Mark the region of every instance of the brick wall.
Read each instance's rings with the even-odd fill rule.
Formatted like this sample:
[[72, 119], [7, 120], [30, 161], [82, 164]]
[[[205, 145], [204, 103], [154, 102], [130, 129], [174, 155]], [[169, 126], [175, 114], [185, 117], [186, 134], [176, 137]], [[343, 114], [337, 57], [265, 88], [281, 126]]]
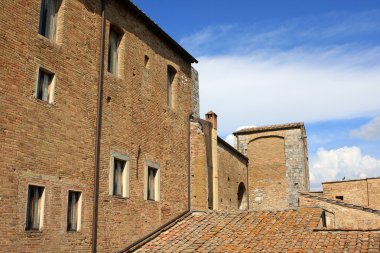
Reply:
[[206, 137], [202, 130], [201, 125], [197, 122], [193, 122], [191, 125], [191, 208], [194, 210], [208, 210], [208, 177], [207, 154], [205, 139]]
[[363, 179], [346, 181], [328, 182], [323, 183], [323, 194], [325, 197], [334, 199], [338, 196], [343, 196], [344, 202], [364, 206], [368, 206], [375, 209], [380, 209], [380, 199], [379, 201], [380, 193], [380, 178], [370, 178], [368, 179]]
[[298, 197], [300, 191], [308, 191], [309, 187], [309, 179], [307, 157], [307, 147], [305, 137], [306, 133], [303, 127], [283, 129], [270, 126], [265, 130], [237, 133], [238, 143], [238, 149], [249, 158], [249, 192], [250, 208], [259, 209], [281, 209], [298, 206]]
[[229, 145], [223, 142], [219, 138], [218, 143], [218, 187], [219, 197], [218, 210], [235, 210], [239, 209], [238, 192], [239, 186], [242, 182], [246, 191], [244, 192], [242, 208], [247, 205], [247, 160], [236, 154]]
[[368, 187], [369, 203], [369, 207], [379, 210], [380, 210], [380, 178], [369, 178], [368, 180], [367, 178]]
[[[0, 13], [0, 52], [0, 89], [1, 93], [0, 102], [0, 142], [2, 153], [0, 168], [2, 176], [0, 180], [0, 218], [2, 222], [0, 246], [4, 252], [90, 252], [91, 245], [95, 128], [96, 124], [97, 90], [101, 22], [99, 1], [63, 1], [59, 11], [57, 42], [52, 42], [38, 33], [40, 1], [16, 1], [3, 1]], [[187, 209], [188, 165], [188, 115], [192, 109], [191, 99], [192, 87], [190, 64], [175, 52], [120, 1], [106, 1], [105, 72], [103, 106], [103, 123], [101, 144], [98, 248], [99, 252], [111, 252], [123, 248]], [[113, 151], [130, 157], [130, 197], [126, 199], [109, 196], [110, 155]], [[28, 183], [45, 186], [45, 207], [42, 230], [38, 232], [25, 231], [26, 200]], [[109, 24], [119, 27], [124, 33], [120, 48], [120, 71], [118, 76], [106, 72]], [[68, 190], [78, 190], [82, 192], [82, 229], [78, 232], [66, 232], [67, 197]], [[144, 201], [144, 165], [150, 161], [160, 165], [160, 202]], [[55, 74], [55, 97], [53, 105], [35, 99], [37, 75], [39, 66]], [[177, 70], [173, 91], [174, 109], [168, 108], [166, 100], [166, 71], [169, 64]], [[148, 67], [144, 66], [145, 54], [149, 57]]]
[[352, 208], [330, 203], [316, 199], [303, 196], [300, 196], [299, 200], [301, 207], [311, 206], [316, 207], [320, 207], [328, 211], [329, 215], [332, 216], [334, 221], [332, 227], [328, 228], [343, 229], [364, 229], [362, 230], [371, 229], [380, 229], [380, 215]]

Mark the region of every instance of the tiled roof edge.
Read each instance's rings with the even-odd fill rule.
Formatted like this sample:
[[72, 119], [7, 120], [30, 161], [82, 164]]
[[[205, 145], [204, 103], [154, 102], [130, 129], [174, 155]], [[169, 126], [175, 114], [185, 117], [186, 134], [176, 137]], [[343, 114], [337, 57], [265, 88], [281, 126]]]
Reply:
[[248, 128], [237, 131], [233, 133], [235, 135], [249, 133], [261, 132], [277, 130], [282, 130], [298, 128], [304, 128], [304, 123], [302, 122], [295, 122], [297, 123], [280, 124], [263, 126]]
[[344, 207], [355, 209], [371, 213], [375, 214], [380, 215], [380, 210], [375, 209], [363, 206], [347, 203], [346, 203], [342, 201], [332, 199], [318, 196], [308, 193], [301, 193], [301, 197], [302, 196], [309, 198], [315, 199], [326, 202], [332, 204], [338, 205]]
[[198, 61], [188, 52], [180, 45], [160, 27], [136, 5], [131, 1], [129, 0], [122, 0], [123, 4], [124, 3], [135, 12], [137, 16], [141, 18], [146, 25], [151, 29], [161, 38], [166, 42], [176, 51], [185, 58], [191, 63], [198, 63]]
[[122, 250], [118, 251], [118, 253], [122, 253], [133, 252], [141, 247], [150, 241], [154, 239], [162, 233], [166, 231], [174, 226], [178, 223], [182, 221], [192, 214], [192, 212], [193, 211], [189, 210], [187, 212], [180, 215], [180, 217], [178, 217], [172, 221], [170, 222], [165, 226], [159, 229], [152, 234], [142, 238], [142, 240], [131, 247], [131, 246], [128, 247]]

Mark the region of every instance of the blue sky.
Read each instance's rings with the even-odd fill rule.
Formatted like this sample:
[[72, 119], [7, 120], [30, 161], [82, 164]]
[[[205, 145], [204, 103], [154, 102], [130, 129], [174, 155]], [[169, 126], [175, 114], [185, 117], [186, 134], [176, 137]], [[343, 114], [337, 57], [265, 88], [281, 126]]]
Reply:
[[200, 73], [201, 114], [211, 109], [219, 115], [219, 135], [232, 141], [229, 134], [239, 127], [305, 121], [308, 137], [311, 179], [313, 189], [319, 189], [321, 181], [341, 180], [343, 177], [352, 178], [380, 176], [380, 8], [380, 1], [321, 0], [317, 1], [294, 0], [284, 1], [276, 0], [259, 1], [245, 0], [239, 1], [211, 0], [207, 1], [143, 0], [133, 1], [170, 35], [200, 61], [194, 66]]

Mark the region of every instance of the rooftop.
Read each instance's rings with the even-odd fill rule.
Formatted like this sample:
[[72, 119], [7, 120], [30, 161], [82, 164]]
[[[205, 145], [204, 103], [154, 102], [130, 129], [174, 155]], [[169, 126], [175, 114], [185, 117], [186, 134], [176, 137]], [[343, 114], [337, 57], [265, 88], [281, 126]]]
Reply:
[[146, 24], [148, 28], [152, 29], [152, 31], [156, 33], [158, 37], [159, 37], [178, 53], [188, 61], [188, 62], [193, 63], [198, 63], [198, 61], [188, 52], [181, 46], [170, 36], [161, 28], [149, 17], [131, 1], [129, 0], [122, 0], [126, 5], [129, 8]]
[[376, 179], [380, 179], [380, 177], [370, 177], [372, 178], [356, 179], [351, 179], [339, 181], [332, 181], [322, 182], [322, 184], [338, 183], [352, 182], [355, 181], [363, 181]]
[[297, 122], [299, 123], [295, 123], [281, 124], [273, 125], [254, 127], [242, 129], [233, 133], [235, 135], [249, 133], [261, 132], [278, 130], [282, 130], [298, 128], [304, 128], [304, 123], [302, 122]]
[[282, 252], [291, 250], [293, 252], [331, 252], [342, 251], [380, 252], [380, 231], [331, 231], [318, 229], [322, 208], [301, 208], [297, 210], [271, 211], [263, 211], [225, 212], [221, 211], [207, 212], [194, 212], [167, 230], [159, 234], [150, 241], [138, 248], [134, 252], [260, 252]]

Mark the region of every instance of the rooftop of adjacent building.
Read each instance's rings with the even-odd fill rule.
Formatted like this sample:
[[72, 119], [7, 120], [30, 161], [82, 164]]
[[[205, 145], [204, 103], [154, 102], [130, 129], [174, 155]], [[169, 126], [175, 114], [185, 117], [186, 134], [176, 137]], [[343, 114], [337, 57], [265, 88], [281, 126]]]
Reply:
[[255, 127], [245, 128], [237, 131], [233, 133], [235, 135], [252, 133], [261, 132], [272, 131], [281, 130], [285, 130], [299, 128], [305, 128], [303, 122], [297, 122], [295, 123], [280, 124], [272, 125], [261, 126]]
[[322, 212], [321, 208], [300, 208], [296, 210], [268, 211], [223, 211], [193, 212], [176, 223], [166, 230], [162, 230], [159, 234], [154, 236], [147, 241], [133, 249], [137, 252], [256, 252], [260, 251], [273, 252], [279, 252], [291, 250], [295, 252], [313, 251], [324, 252], [344, 251], [379, 252], [380, 248], [380, 231], [352, 231], [322, 230], [318, 228]]
[[376, 179], [380, 179], [380, 177], [369, 177], [371, 178], [356, 179], [352, 179], [337, 181], [330, 181], [322, 182], [322, 184], [340, 183], [352, 182], [357, 181], [363, 181]]
[[309, 193], [301, 193], [300, 192], [301, 196], [312, 199], [316, 199], [320, 201], [326, 202], [332, 204], [341, 206], [345, 207], [359, 210], [380, 215], [380, 210], [375, 209], [367, 206], [359, 205], [351, 203], [348, 203], [345, 201], [337, 199], [328, 198], [319, 193], [311, 192], [307, 192]]

